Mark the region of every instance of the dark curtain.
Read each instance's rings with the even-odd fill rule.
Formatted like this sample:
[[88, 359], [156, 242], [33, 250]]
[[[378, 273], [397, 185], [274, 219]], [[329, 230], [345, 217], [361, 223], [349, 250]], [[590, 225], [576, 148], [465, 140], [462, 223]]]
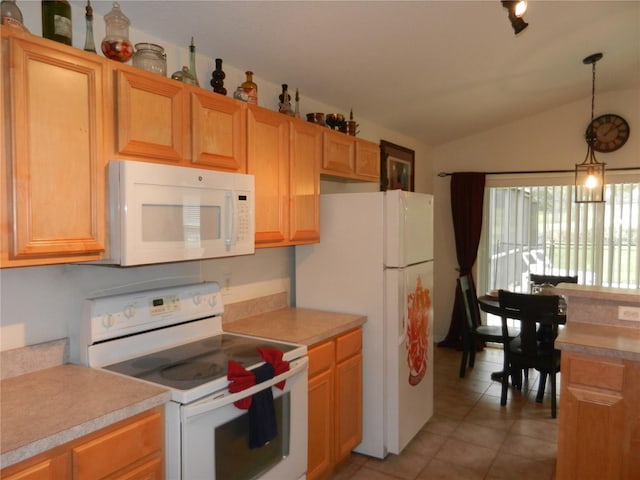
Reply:
[[[452, 173], [451, 186], [451, 205], [458, 264], [459, 276], [470, 274], [476, 260], [482, 225], [482, 219], [485, 179], [485, 173], [469, 172]], [[455, 291], [455, 300], [451, 318], [450, 328], [446, 337], [438, 346], [461, 348], [463, 329], [463, 305], [459, 290], [456, 285], [452, 285]]]

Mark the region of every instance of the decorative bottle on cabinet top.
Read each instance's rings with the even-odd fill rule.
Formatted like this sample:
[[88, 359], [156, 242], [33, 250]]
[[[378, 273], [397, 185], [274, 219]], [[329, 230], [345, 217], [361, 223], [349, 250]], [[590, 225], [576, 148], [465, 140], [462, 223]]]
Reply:
[[23, 30], [27, 30], [24, 26], [23, 21], [23, 17], [22, 13], [17, 5], [16, 6], [15, 0], [2, 0], [0, 4], [0, 14], [1, 24], [4, 25], [9, 26]]
[[258, 89], [257, 85], [253, 81], [253, 71], [246, 71], [246, 81], [241, 84], [241, 87], [245, 92], [248, 96], [248, 103], [254, 104], [258, 104]]
[[93, 10], [89, 0], [87, 0], [87, 4], [85, 8], [85, 14], [86, 32], [85, 39], [84, 50], [89, 52], [96, 53], [93, 31]]
[[195, 50], [194, 39], [192, 36], [191, 41], [191, 43], [189, 47], [190, 55], [190, 62], [189, 69], [191, 74], [195, 80], [195, 85], [199, 87], [199, 84], [196, 71], [196, 59]]
[[67, 0], [43, 0], [41, 3], [42, 19], [42, 37], [72, 46], [72, 30], [71, 7]]
[[112, 10], [104, 16], [106, 35], [102, 42], [101, 47], [103, 54], [110, 59], [122, 62], [126, 62], [132, 57], [133, 51], [133, 47], [129, 39], [129, 31], [130, 21], [122, 12], [118, 2], [113, 2]]
[[224, 79], [226, 78], [226, 74], [222, 69], [222, 59], [218, 58], [215, 61], [216, 68], [212, 73], [212, 79], [210, 82], [214, 92], [219, 94], [226, 95], [227, 91], [224, 85]]

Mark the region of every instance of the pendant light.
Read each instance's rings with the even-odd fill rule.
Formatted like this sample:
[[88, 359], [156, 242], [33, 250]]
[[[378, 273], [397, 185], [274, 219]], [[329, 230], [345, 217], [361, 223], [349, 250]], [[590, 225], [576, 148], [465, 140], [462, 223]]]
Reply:
[[[594, 143], [596, 140], [596, 133], [590, 124], [585, 134], [585, 138], [587, 145], [587, 153], [584, 161], [580, 164], [576, 164], [575, 173], [575, 203], [599, 203], [604, 202], [604, 184], [605, 164], [597, 161], [594, 151]], [[594, 113], [596, 62], [603, 57], [603, 53], [595, 53], [583, 59], [585, 65], [592, 64], [592, 89], [591, 112], [591, 121], [593, 123]]]

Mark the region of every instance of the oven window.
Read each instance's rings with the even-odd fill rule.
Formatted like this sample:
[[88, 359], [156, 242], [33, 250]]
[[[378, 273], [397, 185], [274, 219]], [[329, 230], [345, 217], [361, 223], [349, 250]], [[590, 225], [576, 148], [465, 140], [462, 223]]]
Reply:
[[215, 428], [215, 437], [216, 479], [226, 479], [249, 480], [258, 478], [282, 460], [289, 455], [290, 429], [290, 393], [286, 393], [274, 399], [274, 404], [278, 429], [278, 436], [263, 447], [254, 449], [249, 449], [249, 417], [247, 413]]
[[220, 239], [221, 233], [221, 215], [219, 206], [202, 205], [142, 204], [142, 238], [144, 242], [184, 242], [189, 245], [199, 245], [201, 241], [207, 241]]

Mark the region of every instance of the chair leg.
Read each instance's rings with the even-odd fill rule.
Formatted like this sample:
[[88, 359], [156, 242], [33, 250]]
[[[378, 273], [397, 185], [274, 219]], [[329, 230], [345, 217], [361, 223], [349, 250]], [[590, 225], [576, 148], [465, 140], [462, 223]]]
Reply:
[[547, 373], [541, 371], [540, 374], [540, 379], [537, 393], [536, 398], [536, 402], [538, 403], [542, 403], [543, 401], [545, 388], [546, 380]]
[[510, 373], [511, 373], [510, 368], [510, 363], [508, 360], [508, 355], [506, 351], [503, 354], [503, 370], [501, 390], [500, 406], [506, 406], [508, 388]]
[[469, 368], [473, 368], [475, 364], [475, 360], [476, 348], [475, 341], [471, 342], [469, 352]]
[[556, 418], [556, 413], [557, 415], [556, 408], [556, 375], [555, 371], [554, 371], [549, 374], [551, 386], [551, 414], [552, 418]]
[[468, 351], [464, 345], [463, 348], [462, 357], [461, 361], [459, 375], [460, 379], [465, 377], [468, 352]]

